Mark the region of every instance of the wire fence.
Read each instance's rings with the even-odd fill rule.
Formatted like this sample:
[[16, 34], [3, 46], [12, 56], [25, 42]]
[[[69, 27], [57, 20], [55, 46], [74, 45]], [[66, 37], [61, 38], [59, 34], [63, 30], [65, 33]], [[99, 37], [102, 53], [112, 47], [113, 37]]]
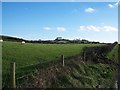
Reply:
[[[18, 85], [21, 84], [21, 81], [26, 78], [34, 74], [35, 72], [36, 71], [42, 69], [43, 70], [48, 67], [54, 65], [58, 64], [58, 63], [62, 65], [63, 67], [65, 65], [64, 60], [64, 55], [60, 55], [60, 59], [59, 60], [47, 61], [41, 62], [37, 64], [33, 64], [20, 67], [16, 68], [15, 66], [15, 62], [10, 62], [13, 63], [14, 63], [13, 66], [11, 64], [9, 73], [6, 74], [6, 76], [4, 76], [3, 87], [10, 87], [15, 88], [17, 84]], [[11, 80], [10, 81], [10, 82], [7, 81]]]
[[[9, 74], [6, 75], [5, 85], [7, 82], [7, 84], [10, 88], [11, 86], [14, 88], [22, 82], [20, 81], [30, 76], [36, 72], [34, 71], [37, 71], [39, 69], [43, 69], [43, 70], [48, 67], [53, 65], [60, 64], [64, 67], [71, 57], [70, 57], [68, 58], [64, 58], [64, 55], [60, 55], [59, 60], [55, 60], [47, 62], [41, 62], [37, 64], [33, 64], [24, 66], [18, 68], [14, 68], [16, 67], [14, 66], [15, 67], [11, 66], [12, 68]], [[105, 53], [110, 51], [115, 45], [113, 44], [109, 45], [99, 47], [85, 48], [82, 53], [80, 57], [80, 54], [79, 57], [73, 56], [72, 57], [72, 58], [76, 59], [74, 58], [78, 58], [79, 60], [79, 58], [84, 60], [84, 61], [88, 60], [88, 58], [92, 60], [93, 60], [104, 53], [102, 52], [106, 52]], [[11, 80], [10, 82], [12, 82], [12, 85], [9, 83], [9, 85], [7, 81], [10, 80]], [[90, 57], [93, 56], [95, 57]], [[12, 77], [7, 77], [10, 76]]]

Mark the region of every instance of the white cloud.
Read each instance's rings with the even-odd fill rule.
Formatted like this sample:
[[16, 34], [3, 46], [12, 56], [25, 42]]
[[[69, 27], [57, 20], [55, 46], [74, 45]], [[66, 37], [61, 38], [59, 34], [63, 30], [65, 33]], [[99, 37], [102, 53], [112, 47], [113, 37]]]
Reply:
[[96, 10], [92, 8], [88, 8], [84, 10], [86, 11], [85, 12], [91, 13], [95, 11]]
[[110, 26], [104, 26], [102, 27], [91, 25], [87, 26], [80, 26], [80, 30], [83, 31], [92, 31], [101, 32], [99, 31], [108, 32], [114, 32], [118, 31], [117, 28]]
[[110, 4], [107, 5], [111, 8], [114, 8], [114, 5]]
[[66, 28], [62, 27], [57, 27], [53, 28], [49, 27], [45, 27], [42, 29], [47, 30], [53, 30], [62, 31], [66, 31]]
[[108, 4], [109, 8], [114, 8], [118, 6], [118, 2], [114, 3], [116, 4]]
[[44, 27], [45, 30], [51, 30], [53, 28], [48, 27]]
[[118, 31], [117, 28], [110, 26], [105, 26], [101, 29], [105, 29], [102, 31], [111, 32]]
[[65, 31], [67, 30], [63, 27], [57, 27], [56, 30], [61, 31]]
[[118, 6], [119, 1], [118, 3], [117, 1], [114, 5]]

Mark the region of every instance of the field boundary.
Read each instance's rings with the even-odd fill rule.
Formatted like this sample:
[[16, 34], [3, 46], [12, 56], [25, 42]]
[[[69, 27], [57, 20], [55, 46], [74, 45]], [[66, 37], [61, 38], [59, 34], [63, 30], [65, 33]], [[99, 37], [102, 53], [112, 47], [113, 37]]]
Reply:
[[[69, 62], [74, 59], [86, 61], [91, 58], [88, 57], [90, 56], [87, 55], [89, 55], [88, 52], [91, 53], [92, 50], [92, 52], [97, 50], [97, 49], [102, 47], [103, 48], [109, 48], [105, 50], [110, 50], [108, 51], [112, 50], [112, 49], [115, 45], [114, 44], [112, 45], [101, 46], [93, 47], [85, 48], [84, 52], [80, 55], [78, 55], [78, 57], [75, 56], [71, 58], [68, 58], [68, 61], [66, 58], [64, 61], [64, 57], [65, 56], [61, 55], [61, 59], [60, 60], [52, 61], [45, 63], [47, 62], [37, 64], [33, 64], [29, 65], [19, 68], [20, 69], [31, 68], [29, 67], [34, 68], [37, 70], [38, 69], [43, 69], [48, 67], [48, 66], [60, 64], [62, 66], [66, 65], [67, 62]], [[34, 72], [31, 72], [31, 73], [24, 75], [20, 77], [16, 77], [17, 82], [22, 79], [25, 78], [26, 78], [30, 75], [34, 74]], [[92, 61], [94, 58], [98, 58], [99, 57], [100, 59], [99, 55], [94, 55], [97, 56], [92, 58], [91, 59]], [[98, 52], [95, 53], [102, 55], [104, 55], [98, 51]], [[95, 54], [94, 52], [93, 54]], [[99, 63], [98, 61], [97, 63]]]

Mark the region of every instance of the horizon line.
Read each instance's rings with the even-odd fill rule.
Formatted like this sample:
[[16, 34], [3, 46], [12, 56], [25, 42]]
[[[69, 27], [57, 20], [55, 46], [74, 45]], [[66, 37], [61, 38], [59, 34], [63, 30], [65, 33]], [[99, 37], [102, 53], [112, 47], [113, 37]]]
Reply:
[[108, 42], [96, 40], [92, 40], [83, 38], [77, 38], [71, 39], [65, 38], [61, 36], [58, 36], [54, 39], [28, 39], [21, 37], [17, 36], [5, 35], [0, 35], [1, 36], [6, 36], [10, 37], [17, 38], [30, 41], [33, 41], [38, 40], [36, 41], [41, 40], [45, 41], [50, 40], [54, 40], [58, 37], [62, 37], [62, 39], [71, 40], [78, 40], [76, 39], [83, 40], [87, 40], [91, 42], [95, 42], [106, 43], [110, 43], [119, 42], [116, 40], [113, 42]]

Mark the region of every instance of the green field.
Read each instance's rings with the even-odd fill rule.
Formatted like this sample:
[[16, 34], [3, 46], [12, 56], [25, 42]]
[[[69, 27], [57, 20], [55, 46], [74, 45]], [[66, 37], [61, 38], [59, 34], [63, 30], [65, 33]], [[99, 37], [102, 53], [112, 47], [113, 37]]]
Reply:
[[[31, 67], [21, 69], [21, 67], [22, 67], [33, 64], [38, 64], [42, 62], [47, 63], [49, 63], [49, 61], [55, 61], [59, 60], [61, 55], [63, 54], [65, 56], [65, 60], [70, 57], [81, 54], [83, 52], [83, 48], [87, 47], [91, 47], [100, 46], [104, 44], [36, 44], [28, 43], [22, 44], [19, 42], [3, 42], [2, 45], [2, 63], [3, 71], [2, 69], [3, 75], [3, 85], [6, 85], [9, 79], [9, 76], [10, 62], [14, 61], [15, 63], [16, 61], [16, 72], [17, 78], [20, 76], [27, 74], [32, 73], [37, 69], [35, 68]], [[83, 63], [79, 62], [79, 63], [76, 62], [75, 66], [77, 65], [81, 65], [80, 66], [78, 71], [74, 70], [70, 72], [78, 76], [84, 80], [80, 81], [81, 83], [80, 87], [89, 87], [96, 86], [100, 82], [102, 87], [110, 86], [114, 84], [113, 80], [112, 82], [110, 81], [113, 79], [114, 79], [115, 70], [110, 66], [105, 64], [91, 64]], [[112, 51], [107, 54], [107, 56], [108, 58], [117, 62], [118, 52], [117, 53], [118, 47], [118, 45], [116, 45], [112, 50]], [[65, 79], [69, 77], [73, 78], [74, 79], [69, 79], [74, 81], [70, 81], [73, 85], [76, 83], [77, 87], [78, 86], [76, 82], [78, 81], [70, 74], [70, 75], [67, 75]], [[60, 84], [66, 85], [68, 83], [63, 80]], [[77, 69], [74, 65], [72, 67], [71, 65], [68, 69], [71, 67], [74, 69], [75, 68]], [[90, 80], [90, 81], [86, 81], [86, 77], [87, 78], [90, 78]], [[85, 70], [85, 71], [87, 73], [81, 72]], [[83, 70], [81, 71], [79, 73], [79, 70]], [[107, 74], [103, 72], [108, 72]], [[99, 81], [98, 79], [99, 76]], [[18, 84], [20, 83], [19, 81]], [[76, 87], [75, 85], [74, 87]]]
[[107, 57], [112, 60], [116, 63], [118, 63], [118, 51], [119, 45], [117, 44], [113, 49], [112, 51], [108, 53]]
[[17, 68], [19, 68], [23, 66], [34, 64], [36, 64], [42, 61], [45, 61], [56, 60], [60, 59], [60, 55], [62, 54], [65, 55], [65, 58], [72, 56], [74, 56], [80, 53], [81, 52], [82, 52], [83, 47], [85, 47], [98, 46], [102, 44], [36, 44], [28, 43], [22, 44], [19, 42], [3, 42], [2, 47], [2, 52], [3, 56], [2, 57], [3, 61], [2, 59], [3, 67], [3, 74], [9, 71], [9, 66], [10, 62], [15, 61], [16, 63]]

